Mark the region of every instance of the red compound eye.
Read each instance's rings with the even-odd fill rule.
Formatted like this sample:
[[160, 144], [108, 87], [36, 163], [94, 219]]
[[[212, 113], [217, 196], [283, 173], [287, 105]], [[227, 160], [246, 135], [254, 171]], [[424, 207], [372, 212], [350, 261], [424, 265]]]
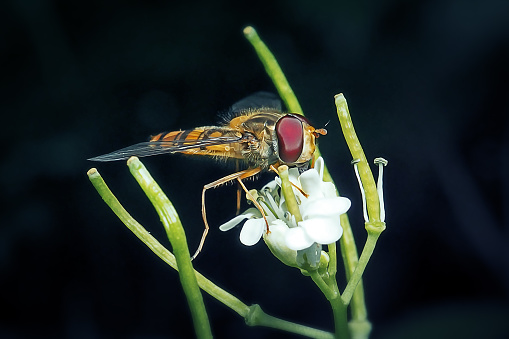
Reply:
[[303, 126], [301, 120], [291, 115], [286, 115], [278, 120], [275, 127], [276, 133], [278, 140], [278, 150], [280, 159], [286, 163], [294, 163], [300, 156], [303, 149]]

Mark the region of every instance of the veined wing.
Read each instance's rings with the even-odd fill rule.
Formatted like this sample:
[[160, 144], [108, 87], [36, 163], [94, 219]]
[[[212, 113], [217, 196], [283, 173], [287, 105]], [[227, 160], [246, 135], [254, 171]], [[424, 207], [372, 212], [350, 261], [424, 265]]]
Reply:
[[[212, 155], [229, 157], [233, 157], [231, 147], [226, 146], [220, 147], [224, 145], [239, 143], [243, 140], [243, 136], [237, 131], [229, 130], [220, 132], [216, 129], [214, 132], [222, 135], [212, 137], [207, 135], [214, 134], [208, 129], [196, 129], [189, 131], [172, 132], [158, 135], [152, 138], [152, 141], [139, 143], [110, 153], [88, 159], [88, 160], [106, 162], [111, 161], [126, 160], [133, 156], [142, 157], [172, 153], [182, 153], [202, 155]], [[193, 135], [197, 135], [198, 137], [189, 138]]]

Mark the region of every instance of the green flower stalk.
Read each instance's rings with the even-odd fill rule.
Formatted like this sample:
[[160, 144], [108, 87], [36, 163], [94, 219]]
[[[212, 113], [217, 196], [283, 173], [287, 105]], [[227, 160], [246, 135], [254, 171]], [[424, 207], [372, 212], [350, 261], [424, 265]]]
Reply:
[[[382, 180], [383, 166], [387, 165], [387, 160], [380, 158], [375, 159], [375, 164], [380, 164], [379, 169], [379, 179], [378, 188], [376, 187], [373, 176], [368, 164], [363, 150], [354, 128], [348, 108], [346, 100], [342, 94], [335, 95], [335, 103], [337, 108], [337, 112], [344, 136], [353, 158], [354, 168], [359, 181], [363, 200], [363, 210], [365, 221], [365, 227], [368, 233], [368, 237], [363, 250], [354, 270], [347, 275], [348, 279], [348, 283], [342, 296], [343, 302], [350, 303], [352, 299], [354, 306], [364, 302], [363, 296], [355, 295], [357, 286], [361, 283], [361, 278], [365, 268], [374, 250], [377, 241], [380, 235], [385, 229], [385, 214], [383, 202]], [[359, 334], [359, 337], [367, 337], [371, 330], [371, 326], [367, 319], [367, 313], [365, 307], [352, 309], [352, 314], [357, 316], [351, 324], [352, 330]], [[355, 302], [357, 298], [359, 302]]]
[[288, 210], [295, 218], [295, 222], [299, 222], [303, 220], [294, 194], [291, 185], [289, 178], [288, 170], [288, 166], [283, 165], [278, 168], [278, 172], [281, 179], [281, 187], [283, 195], [285, 199], [286, 206]]
[[254, 28], [250, 26], [246, 26], [243, 31], [245, 36], [255, 49], [255, 50], [264, 66], [267, 73], [272, 80], [280, 96], [283, 100], [286, 106], [291, 112], [296, 113], [303, 114], [302, 109], [294, 93], [278, 63], [271, 51], [260, 38]]
[[177, 213], [173, 205], [140, 161], [135, 157], [131, 157], [127, 163], [132, 174], [155, 208], [164, 226], [174, 252], [176, 259], [180, 280], [190, 308], [195, 328], [195, 331], [198, 338], [212, 338], [212, 334], [207, 314], [193, 268], [184, 230]]

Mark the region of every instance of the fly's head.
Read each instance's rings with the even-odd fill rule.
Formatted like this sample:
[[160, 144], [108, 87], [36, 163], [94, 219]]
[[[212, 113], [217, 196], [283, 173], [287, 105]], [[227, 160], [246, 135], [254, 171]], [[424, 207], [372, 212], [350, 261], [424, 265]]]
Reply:
[[299, 166], [309, 161], [313, 156], [316, 146], [316, 139], [321, 135], [326, 135], [327, 131], [324, 129], [315, 129], [304, 116], [293, 114], [287, 114], [280, 118], [275, 125], [275, 129], [277, 144], [277, 153], [281, 162], [290, 166]]

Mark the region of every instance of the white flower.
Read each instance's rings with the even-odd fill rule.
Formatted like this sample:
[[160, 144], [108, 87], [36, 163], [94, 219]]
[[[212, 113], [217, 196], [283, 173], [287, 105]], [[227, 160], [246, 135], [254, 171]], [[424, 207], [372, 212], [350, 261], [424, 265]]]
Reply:
[[240, 236], [240, 239], [243, 244], [247, 246], [251, 246], [257, 243], [260, 239], [264, 231], [265, 226], [265, 222], [260, 212], [255, 208], [250, 208], [243, 213], [239, 215], [227, 222], [220, 226], [220, 230], [225, 231], [232, 229], [245, 219], [247, 219], [242, 228]]
[[301, 203], [299, 207], [303, 220], [298, 223], [298, 227], [290, 229], [286, 238], [286, 242], [289, 248], [297, 250], [303, 249], [309, 247], [315, 242], [321, 244], [328, 244], [338, 241], [342, 235], [343, 230], [340, 224], [339, 215], [347, 212], [351, 205], [350, 199], [336, 196], [336, 190], [332, 182], [323, 182], [323, 159], [320, 158], [316, 161], [315, 168], [304, 172], [298, 177], [300, 186], [304, 192], [308, 194], [307, 198], [301, 195]]
[[299, 205], [299, 209], [303, 220], [296, 223], [294, 216], [289, 213], [279, 188], [281, 182], [278, 177], [263, 187], [259, 194], [262, 199], [259, 203], [263, 208], [269, 224], [269, 232], [266, 232], [266, 224], [260, 212], [256, 208], [251, 208], [219, 227], [223, 231], [229, 230], [244, 220], [247, 219], [241, 231], [240, 239], [243, 244], [250, 246], [256, 244], [262, 236], [273, 252], [275, 248], [279, 252], [285, 245], [291, 253], [308, 248], [315, 243], [322, 244], [332, 244], [341, 238], [343, 230], [340, 224], [340, 215], [348, 211], [351, 204], [349, 199], [337, 196], [335, 187], [332, 183], [323, 181], [323, 158], [318, 158], [315, 164], [315, 168], [306, 171], [298, 176], [298, 169], [294, 168], [289, 170], [290, 181], [308, 195], [306, 196], [297, 189], [293, 190]]

